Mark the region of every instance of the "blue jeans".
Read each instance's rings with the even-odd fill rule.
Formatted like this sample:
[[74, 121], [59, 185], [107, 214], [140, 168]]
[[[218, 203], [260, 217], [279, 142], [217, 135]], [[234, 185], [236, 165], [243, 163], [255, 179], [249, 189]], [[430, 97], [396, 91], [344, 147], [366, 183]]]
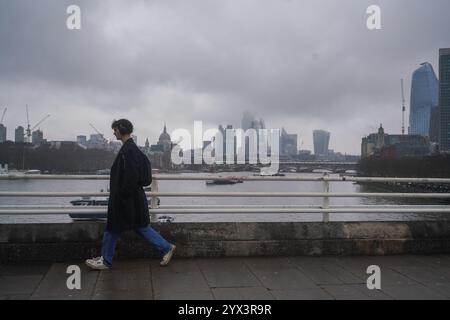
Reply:
[[[115, 233], [105, 230], [103, 237], [102, 243], [102, 247], [101, 251], [105, 264], [111, 267], [117, 241], [120, 237], [120, 233]], [[136, 231], [156, 247], [157, 249], [162, 255], [168, 252], [171, 248], [171, 244], [165, 240], [162, 236], [153, 229], [148, 226], [147, 227], [141, 228]]]

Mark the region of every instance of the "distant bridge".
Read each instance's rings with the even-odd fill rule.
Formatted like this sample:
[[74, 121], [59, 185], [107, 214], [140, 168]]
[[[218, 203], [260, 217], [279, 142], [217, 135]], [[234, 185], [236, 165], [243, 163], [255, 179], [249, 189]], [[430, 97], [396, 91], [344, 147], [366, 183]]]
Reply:
[[354, 166], [358, 165], [358, 162], [346, 162], [326, 161], [281, 161], [278, 163], [282, 164], [291, 165], [341, 165]]

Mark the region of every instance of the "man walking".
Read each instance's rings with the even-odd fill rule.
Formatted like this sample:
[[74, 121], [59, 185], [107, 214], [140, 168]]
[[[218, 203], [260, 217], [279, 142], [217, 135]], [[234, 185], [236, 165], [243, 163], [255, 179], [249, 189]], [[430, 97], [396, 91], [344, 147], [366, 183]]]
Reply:
[[[86, 265], [93, 269], [100, 270], [107, 270], [111, 268], [116, 244], [122, 232], [128, 230], [133, 230], [144, 237], [158, 249], [162, 256], [161, 266], [165, 266], [169, 263], [176, 248], [176, 246], [166, 241], [162, 236], [149, 226], [150, 221], [147, 198], [143, 189], [149, 177], [142, 177], [143, 173], [151, 166], [146, 157], [139, 149], [131, 137], [133, 130], [133, 126], [131, 122], [125, 119], [120, 119], [112, 123], [112, 127], [115, 137], [123, 142], [122, 146], [111, 168], [110, 177], [110, 194], [108, 204], [107, 223], [102, 242], [101, 256], [96, 258], [86, 260]], [[148, 176], [152, 173], [150, 167], [149, 172]]]

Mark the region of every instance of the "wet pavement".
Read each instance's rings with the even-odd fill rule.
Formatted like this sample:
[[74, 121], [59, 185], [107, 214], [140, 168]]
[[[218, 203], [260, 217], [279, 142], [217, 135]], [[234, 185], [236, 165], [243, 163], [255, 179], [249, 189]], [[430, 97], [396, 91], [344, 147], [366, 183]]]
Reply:
[[[450, 255], [440, 255], [420, 256], [404, 255], [369, 257], [363, 256], [277, 257], [207, 258], [173, 259], [168, 267], [159, 267], [159, 261], [153, 259], [116, 261], [112, 270], [104, 271], [91, 271], [80, 261], [62, 263], [27, 265], [0, 265], [0, 300], [19, 299], [70, 299], [84, 300], [113, 299], [199, 300], [269, 300], [332, 299], [380, 299], [384, 300], [401, 299], [450, 299]], [[367, 282], [371, 274], [367, 273], [367, 268], [372, 265], [380, 266], [380, 289], [368, 289]], [[67, 283], [74, 284], [72, 273], [66, 273], [69, 265], [78, 265], [80, 269], [81, 289], [69, 289]]]

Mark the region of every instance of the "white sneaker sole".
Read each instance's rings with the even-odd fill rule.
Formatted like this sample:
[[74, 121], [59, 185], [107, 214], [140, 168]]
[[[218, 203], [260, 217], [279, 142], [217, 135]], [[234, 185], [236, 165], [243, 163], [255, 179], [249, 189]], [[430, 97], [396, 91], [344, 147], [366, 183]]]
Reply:
[[109, 270], [110, 268], [105, 265], [99, 265], [91, 264], [90, 262], [86, 261], [85, 264], [90, 268], [94, 270]]
[[160, 266], [164, 266], [168, 265], [172, 258], [174, 251], [175, 253], [176, 247], [175, 245], [172, 245], [172, 247], [170, 251], [165, 255], [167, 255], [167, 259], [165, 262], [164, 260], [160, 262]]

